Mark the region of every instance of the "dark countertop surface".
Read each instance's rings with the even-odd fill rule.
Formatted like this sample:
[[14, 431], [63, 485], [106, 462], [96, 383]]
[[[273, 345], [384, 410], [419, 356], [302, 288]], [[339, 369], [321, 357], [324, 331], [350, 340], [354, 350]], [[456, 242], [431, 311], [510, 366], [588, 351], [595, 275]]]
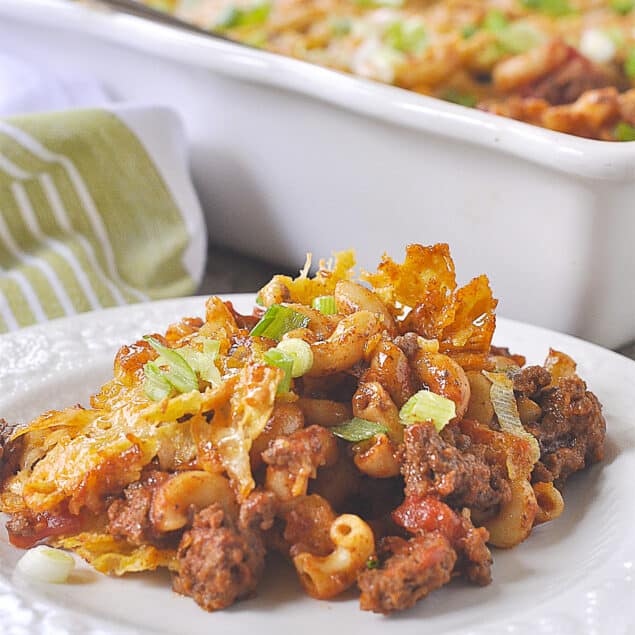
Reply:
[[[206, 274], [198, 290], [199, 294], [206, 295], [230, 293], [256, 292], [277, 273], [290, 273], [285, 269], [248, 256], [244, 256], [226, 248], [212, 245], [209, 250]], [[297, 272], [290, 274], [297, 276]]]

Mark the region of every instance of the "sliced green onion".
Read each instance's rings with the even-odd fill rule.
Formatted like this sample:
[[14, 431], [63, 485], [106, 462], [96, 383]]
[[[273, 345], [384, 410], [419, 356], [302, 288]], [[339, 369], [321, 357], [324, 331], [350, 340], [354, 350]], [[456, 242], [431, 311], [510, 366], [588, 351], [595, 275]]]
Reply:
[[453, 89], [449, 89], [442, 96], [443, 100], [453, 103], [472, 108], [476, 106], [478, 100], [477, 100], [476, 96], [459, 92], [459, 91]]
[[144, 384], [144, 392], [152, 401], [159, 401], [171, 395], [174, 390], [173, 386], [166, 377], [163, 371], [159, 368], [155, 362], [149, 362], [144, 365], [144, 373], [145, 377]]
[[532, 461], [535, 463], [540, 456], [540, 450], [536, 438], [525, 430], [520, 419], [516, 400], [513, 388], [513, 380], [506, 373], [500, 372], [496, 372], [482, 371], [484, 376], [486, 376], [492, 383], [490, 390], [490, 398], [500, 426], [502, 430], [513, 435], [527, 439], [530, 443], [532, 448]]
[[298, 338], [283, 339], [277, 346], [276, 349], [284, 353], [293, 359], [293, 365], [291, 373], [293, 378], [301, 377], [309, 371], [313, 365], [313, 353], [310, 345], [306, 342]]
[[200, 368], [199, 373], [202, 379], [213, 385], [217, 385], [221, 383], [221, 377], [220, 372], [216, 366], [215, 362], [218, 357], [220, 349], [220, 342], [206, 337], [203, 342], [203, 354], [207, 363]]
[[241, 12], [235, 5], [229, 5], [224, 8], [219, 15], [214, 25], [215, 28], [220, 29], [227, 29], [235, 27], [239, 25]]
[[415, 20], [398, 20], [389, 25], [385, 31], [383, 37], [384, 43], [395, 50], [406, 53], [419, 54], [425, 49], [427, 41], [426, 32], [422, 24]]
[[435, 426], [436, 430], [439, 431], [443, 429], [447, 423], [456, 417], [456, 407], [454, 401], [427, 390], [421, 390], [415, 394], [404, 404], [399, 413], [402, 424], [407, 425], [419, 422], [431, 421]]
[[614, 138], [618, 141], [635, 141], [635, 127], [625, 122], [620, 122], [613, 131]]
[[309, 322], [309, 318], [300, 313], [282, 305], [276, 304], [269, 307], [258, 323], [254, 327], [250, 333], [251, 336], [261, 336], [280, 341], [284, 334], [294, 329], [306, 327]]
[[200, 336], [193, 340], [193, 343], [200, 343], [202, 346], [202, 352], [193, 346], [187, 346], [178, 349], [178, 353], [182, 356], [194, 371], [198, 374], [200, 378], [214, 386], [219, 385], [222, 380], [220, 372], [216, 366], [215, 361], [217, 359], [220, 348], [220, 341]]
[[632, 11], [635, 7], [635, 0], [611, 0], [611, 8], [616, 12], [622, 15], [626, 15]]
[[146, 336], [144, 338], [160, 356], [160, 361], [156, 365], [165, 364], [169, 366], [169, 371], [163, 371], [164, 376], [177, 391], [183, 393], [190, 392], [194, 390], [198, 390], [198, 380], [195, 373], [188, 363], [178, 352], [163, 345], [159, 341], [154, 338]]
[[624, 64], [624, 69], [627, 75], [631, 79], [635, 79], [635, 47], [629, 49]]
[[260, 31], [251, 32], [242, 39], [243, 42], [249, 46], [261, 49], [266, 47], [267, 41], [267, 33], [262, 30], [258, 30]]
[[508, 19], [502, 11], [494, 9], [491, 9], [485, 16], [483, 20], [482, 27], [489, 32], [498, 33], [507, 27], [509, 23]]
[[278, 386], [277, 393], [285, 393], [290, 390], [293, 366], [294, 366], [294, 358], [282, 351], [275, 348], [271, 348], [263, 354], [263, 358], [266, 363], [272, 366], [278, 367], [284, 371], [284, 376]]
[[620, 28], [616, 27], [612, 27], [604, 30], [604, 32], [611, 40], [614, 44], [617, 49], [622, 49], [625, 45], [625, 37], [624, 33]]
[[508, 53], [504, 46], [497, 40], [488, 43], [483, 49], [477, 53], [478, 63], [484, 66], [489, 66], [494, 64]]
[[62, 583], [66, 582], [75, 565], [73, 557], [69, 554], [61, 550], [49, 547], [44, 545], [40, 545], [30, 549], [21, 557], [17, 564], [17, 569], [22, 573], [29, 577], [43, 582], [54, 583]]
[[366, 564], [366, 568], [370, 570], [378, 568], [380, 563], [379, 562], [378, 558], [374, 556], [371, 556], [367, 559]]
[[240, 26], [251, 26], [264, 24], [269, 16], [271, 9], [271, 3], [267, 1], [263, 2], [259, 2], [247, 9], [242, 9], [242, 17]]
[[461, 30], [462, 37], [465, 39], [468, 39], [478, 32], [479, 28], [479, 27], [473, 24], [469, 24], [464, 26]]
[[329, 22], [332, 34], [335, 36], [343, 36], [347, 35], [351, 32], [353, 24], [351, 19], [347, 17], [333, 16]]
[[271, 8], [270, 2], [259, 2], [249, 7], [243, 8], [232, 5], [227, 6], [221, 13], [214, 25], [214, 28], [221, 30], [247, 26], [253, 26], [265, 23], [269, 15]]
[[291, 378], [300, 377], [310, 370], [313, 365], [313, 354], [309, 344], [297, 338], [290, 338], [280, 342], [277, 346], [266, 351], [263, 355], [264, 361], [268, 364], [282, 369], [285, 374], [278, 387], [278, 392], [281, 393], [289, 392], [291, 385]]
[[338, 425], [330, 427], [329, 430], [335, 435], [347, 441], [355, 443], [368, 440], [379, 434], [386, 434], [389, 430], [384, 426], [355, 416], [353, 419]]
[[574, 11], [567, 0], [522, 0], [523, 5], [527, 8], [531, 9], [535, 9], [543, 13], [556, 17], [567, 15], [573, 13]]
[[617, 46], [608, 34], [600, 29], [588, 28], [582, 34], [579, 43], [578, 48], [582, 54], [593, 62], [600, 64], [605, 64], [609, 62], [614, 58], [617, 48]]
[[516, 21], [496, 34], [498, 42], [510, 53], [519, 54], [527, 51], [543, 43], [546, 39], [545, 34], [529, 22], [521, 21]]
[[391, 84], [394, 80], [396, 71], [407, 59], [405, 54], [390, 47], [375, 37], [370, 37], [364, 39], [355, 52], [351, 60], [351, 70], [359, 76]]
[[326, 315], [332, 315], [337, 313], [337, 309], [334, 296], [320, 296], [315, 298], [312, 303], [312, 307], [317, 310]]

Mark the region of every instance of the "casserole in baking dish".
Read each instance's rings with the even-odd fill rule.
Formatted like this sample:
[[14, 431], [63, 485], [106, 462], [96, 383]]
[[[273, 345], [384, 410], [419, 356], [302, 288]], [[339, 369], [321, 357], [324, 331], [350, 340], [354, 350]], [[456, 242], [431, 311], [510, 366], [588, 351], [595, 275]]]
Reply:
[[635, 91], [630, 90], [635, 74], [635, 2], [631, 0], [141, 0], [200, 27], [228, 35], [237, 41], [339, 70], [563, 132], [599, 139], [625, 141], [635, 140]]

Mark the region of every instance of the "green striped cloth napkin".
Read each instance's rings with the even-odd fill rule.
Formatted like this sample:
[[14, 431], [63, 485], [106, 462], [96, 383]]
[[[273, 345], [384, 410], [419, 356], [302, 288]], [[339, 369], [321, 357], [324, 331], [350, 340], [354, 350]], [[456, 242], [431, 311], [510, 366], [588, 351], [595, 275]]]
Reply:
[[193, 293], [204, 271], [207, 229], [189, 177], [183, 132], [177, 116], [167, 109], [154, 107], [111, 107], [107, 108], [28, 115], [0, 119], [0, 332], [76, 313], [124, 304]]

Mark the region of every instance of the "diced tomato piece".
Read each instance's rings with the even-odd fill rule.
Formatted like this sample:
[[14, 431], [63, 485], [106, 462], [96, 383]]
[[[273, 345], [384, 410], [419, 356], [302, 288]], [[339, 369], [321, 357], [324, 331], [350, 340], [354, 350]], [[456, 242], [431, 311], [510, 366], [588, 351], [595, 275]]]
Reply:
[[400, 506], [392, 512], [393, 521], [414, 535], [436, 531], [447, 537], [451, 543], [459, 536], [461, 530], [461, 521], [457, 514], [446, 504], [435, 498], [427, 496], [408, 496]]

